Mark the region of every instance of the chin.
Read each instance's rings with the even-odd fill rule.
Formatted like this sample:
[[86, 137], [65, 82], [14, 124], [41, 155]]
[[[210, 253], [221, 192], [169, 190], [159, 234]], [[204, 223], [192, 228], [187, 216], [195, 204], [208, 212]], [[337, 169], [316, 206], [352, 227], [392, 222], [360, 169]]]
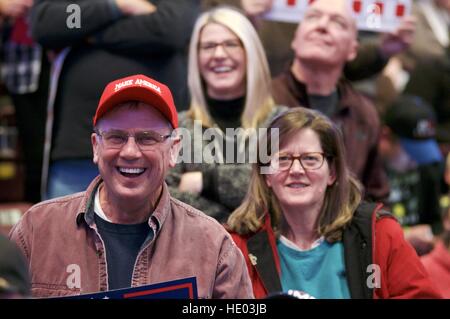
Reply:
[[134, 200], [134, 201], [146, 198], [150, 197], [149, 196], [148, 192], [144, 193], [141, 191], [137, 189], [129, 188], [122, 188], [115, 192], [116, 196], [118, 196], [120, 198], [128, 200]]
[[284, 200], [284, 204], [288, 205], [289, 206], [300, 206], [304, 205], [308, 203], [308, 200], [303, 198], [289, 198]]

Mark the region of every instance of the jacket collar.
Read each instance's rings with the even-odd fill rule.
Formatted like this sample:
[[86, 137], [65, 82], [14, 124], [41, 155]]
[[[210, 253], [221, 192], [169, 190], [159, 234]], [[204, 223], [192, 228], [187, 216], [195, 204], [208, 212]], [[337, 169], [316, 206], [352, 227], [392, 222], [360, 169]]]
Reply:
[[[277, 260], [278, 256], [274, 256], [272, 247], [276, 249], [276, 245], [270, 221], [270, 216], [266, 212], [264, 219], [264, 224], [261, 230], [248, 239], [247, 246], [250, 260], [255, 267], [266, 289], [268, 294], [281, 291], [282, 289], [280, 279], [279, 270], [277, 269], [275, 261]], [[272, 239], [269, 235], [269, 232], [272, 236]]]
[[[295, 99], [303, 106], [307, 108], [311, 107], [308, 97], [307, 89], [306, 84], [296, 79], [294, 75], [290, 69], [285, 71], [286, 73], [287, 84], [290, 92], [294, 95]], [[349, 87], [349, 82], [345, 78], [341, 78], [336, 85], [339, 98], [339, 101], [337, 109], [337, 115], [346, 114], [350, 111], [349, 103], [351, 103], [348, 98], [348, 94], [345, 94]]]

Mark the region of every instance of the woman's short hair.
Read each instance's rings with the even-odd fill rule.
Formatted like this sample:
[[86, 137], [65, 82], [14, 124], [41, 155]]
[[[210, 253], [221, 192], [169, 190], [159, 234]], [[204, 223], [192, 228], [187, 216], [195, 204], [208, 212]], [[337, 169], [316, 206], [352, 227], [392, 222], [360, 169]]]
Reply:
[[270, 90], [271, 84], [271, 78], [267, 60], [262, 44], [256, 31], [250, 21], [240, 12], [236, 9], [226, 6], [219, 6], [203, 13], [199, 16], [195, 24], [192, 35], [189, 49], [188, 72], [188, 84], [191, 96], [191, 103], [189, 111], [190, 117], [194, 120], [201, 120], [203, 125], [207, 127], [212, 127], [214, 122], [209, 112], [205, 96], [206, 86], [201, 76], [198, 62], [199, 44], [201, 33], [204, 27], [210, 23], [214, 23], [219, 24], [231, 30], [240, 40], [245, 51], [247, 63], [246, 74], [246, 97], [244, 109], [241, 119], [242, 128], [256, 128], [265, 120], [267, 115], [274, 105]]
[[[327, 188], [319, 217], [317, 232], [331, 242], [341, 240], [343, 228], [351, 221], [353, 214], [361, 200], [361, 186], [350, 172], [347, 166], [342, 134], [335, 124], [323, 114], [313, 110], [297, 107], [282, 114], [272, 121], [267, 132], [259, 142], [259, 147], [270, 151], [272, 142], [271, 129], [278, 129], [279, 145], [302, 129], [311, 129], [318, 135], [322, 149], [331, 168], [336, 173], [336, 181]], [[240, 234], [247, 234], [255, 232], [262, 226], [266, 214], [270, 215], [272, 226], [275, 231], [279, 232], [283, 217], [280, 205], [275, 195], [267, 185], [261, 169], [271, 164], [264, 163], [258, 157], [258, 163], [254, 164], [249, 189], [243, 203], [233, 212], [228, 221], [228, 228]]]

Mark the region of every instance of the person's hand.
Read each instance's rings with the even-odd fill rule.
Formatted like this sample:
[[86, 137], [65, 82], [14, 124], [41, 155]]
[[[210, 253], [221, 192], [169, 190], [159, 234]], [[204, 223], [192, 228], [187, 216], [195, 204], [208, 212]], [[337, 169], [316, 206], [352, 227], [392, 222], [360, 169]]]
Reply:
[[116, 3], [118, 7], [122, 12], [123, 14], [128, 15], [141, 15], [153, 13], [156, 11], [156, 6], [155, 6], [151, 3], [145, 0], [116, 0]]
[[181, 180], [179, 186], [179, 191], [184, 192], [192, 193], [195, 194], [199, 194], [202, 192], [203, 186], [203, 180], [202, 173], [198, 171], [194, 172], [189, 172], [185, 173], [181, 176]]
[[415, 249], [418, 255], [423, 255], [429, 252], [433, 249], [434, 245], [434, 237], [430, 225], [423, 224], [419, 225], [413, 226], [405, 230], [405, 238]]
[[256, 17], [261, 15], [271, 10], [273, 4], [273, 0], [241, 0], [241, 5], [246, 14], [251, 17]]
[[0, 0], [0, 14], [3, 15], [13, 18], [16, 18], [22, 16], [29, 10], [33, 3], [33, 0]]
[[413, 40], [416, 28], [416, 18], [413, 16], [409, 16], [402, 19], [399, 25], [395, 31], [390, 33], [387, 33], [382, 36], [380, 50], [383, 57], [388, 58], [392, 57], [394, 55], [402, 52], [409, 48]]

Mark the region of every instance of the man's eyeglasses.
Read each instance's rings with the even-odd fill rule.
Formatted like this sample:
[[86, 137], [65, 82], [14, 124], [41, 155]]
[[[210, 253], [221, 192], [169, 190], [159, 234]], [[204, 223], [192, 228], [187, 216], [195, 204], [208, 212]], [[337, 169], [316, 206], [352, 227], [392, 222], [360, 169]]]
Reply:
[[242, 45], [240, 41], [238, 40], [226, 40], [228, 41], [218, 42], [204, 42], [199, 44], [199, 49], [203, 52], [207, 54], [211, 55], [215, 52], [217, 47], [221, 46], [228, 54], [234, 54], [241, 50], [242, 49]]
[[133, 133], [134, 134], [123, 131], [117, 130], [109, 130], [111, 131], [98, 132], [100, 131], [95, 131], [96, 134], [101, 137], [105, 148], [110, 149], [121, 149], [128, 141], [129, 136], [135, 138], [135, 142], [141, 150], [149, 150], [153, 148], [156, 144], [161, 143], [168, 139], [173, 134], [163, 135], [153, 131], [141, 131]]
[[295, 156], [288, 154], [277, 154], [271, 159], [270, 166], [276, 171], [285, 171], [290, 170], [293, 164], [294, 160], [298, 160], [305, 171], [308, 170], [316, 170], [321, 168], [323, 164], [326, 157], [324, 153], [318, 152], [311, 152], [307, 153], [304, 153], [299, 156]]

